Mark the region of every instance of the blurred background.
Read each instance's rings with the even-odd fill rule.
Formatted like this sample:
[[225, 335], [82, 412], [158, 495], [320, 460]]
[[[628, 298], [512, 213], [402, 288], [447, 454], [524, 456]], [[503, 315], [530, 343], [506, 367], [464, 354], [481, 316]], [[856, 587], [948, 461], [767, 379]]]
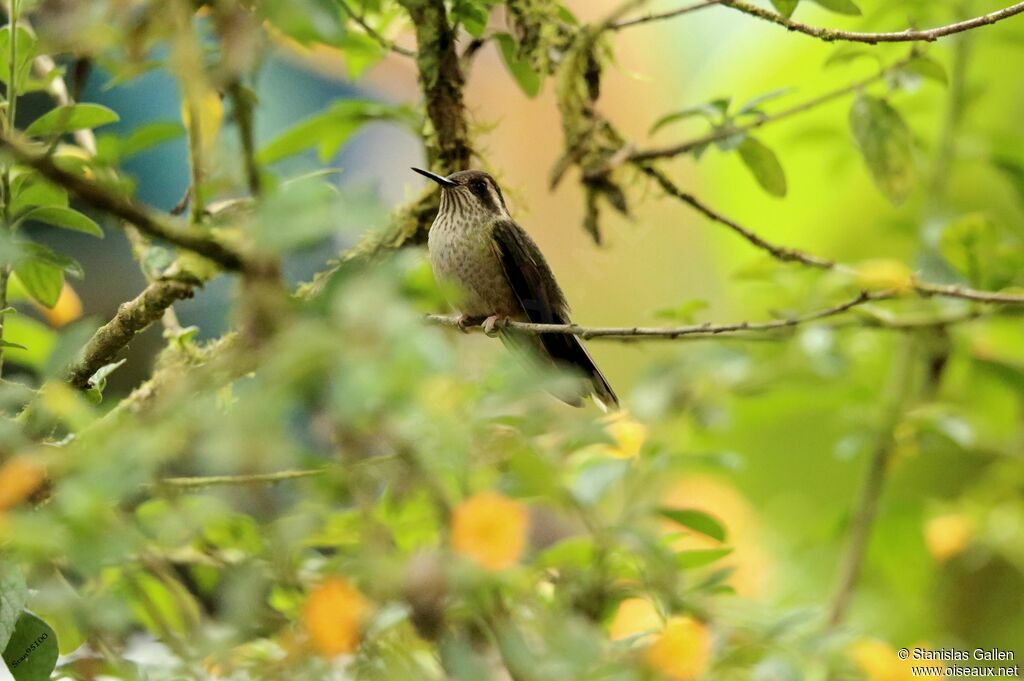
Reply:
[[[733, 534], [734, 589], [758, 607], [814, 607], [831, 598], [851, 513], [874, 442], [872, 436], [901, 340], [896, 332], [815, 327], [780, 341], [592, 342], [587, 345], [637, 420], [650, 425], [650, 440], [704, 460], [670, 494], [722, 517]], [[894, 207], [876, 187], [849, 131], [850, 96], [758, 132], [784, 167], [789, 192], [779, 199], [762, 190], [736, 154], [710, 148], [699, 160], [688, 154], [666, 165], [676, 182], [725, 214], [774, 241], [849, 263], [891, 258], [937, 281], [956, 281], [956, 273], [938, 257], [943, 231], [966, 217], [979, 216], [1019, 244], [1024, 235], [1024, 86], [1024, 16], [926, 47], [948, 79], [901, 83], [890, 98], [913, 132], [917, 177], [910, 198]], [[850, 624], [897, 647], [914, 644], [1000, 647], [1024, 653], [1024, 334], [1018, 319], [959, 326], [932, 339], [952, 346], [934, 400], [903, 420]], [[820, 299], [819, 281], [800, 269], [769, 266], [761, 252], [639, 180], [631, 185], [632, 219], [606, 211], [601, 246], [583, 231], [584, 201], [573, 176], [551, 192], [547, 178], [564, 145], [551, 78], [533, 99], [523, 95], [493, 44], [484, 48], [468, 75], [467, 101], [483, 165], [500, 180], [513, 215], [539, 243], [573, 306], [575, 322], [592, 326], [764, 320]], [[907, 45], [865, 47], [866, 57], [834, 59], [840, 48], [725, 9], [712, 9], [615, 33], [615, 65], [607, 70], [598, 107], [640, 148], [666, 144], [705, 133], [706, 123], [694, 117], [649, 134], [662, 114], [728, 96], [739, 102], [785, 87], [787, 92], [764, 108], [780, 109], [872, 75], [908, 52]], [[280, 38], [258, 71], [256, 130], [260, 144], [338, 99], [361, 97], [414, 105], [420, 97], [413, 60], [390, 54], [355, 81], [341, 53], [326, 47], [302, 47]], [[389, 207], [413, 196], [425, 185], [408, 167], [424, 163], [418, 138], [395, 124], [366, 125], [331, 161], [342, 187], [373, 189]], [[84, 315], [104, 320], [146, 285], [119, 230], [108, 230], [105, 243], [62, 233], [44, 235], [81, 259], [88, 278], [72, 282]], [[83, 99], [105, 104], [120, 113], [121, 122], [100, 131], [124, 133], [147, 122], [180, 120], [177, 84], [159, 68], [124, 83], [113, 83], [99, 67], [90, 75]], [[796, 18], [813, 25], [862, 30], [902, 30], [911, 16], [929, 26], [991, 11], [1003, 3], [983, 1], [919, 2], [862, 0], [863, 16], [844, 16], [804, 2]], [[181, 137], [131, 158], [124, 168], [138, 180], [137, 197], [166, 210], [182, 199], [189, 176], [185, 138]], [[226, 329], [230, 283], [222, 278], [196, 299], [175, 306], [183, 325], [198, 325], [202, 337], [215, 337]], [[156, 328], [133, 342], [128, 364], [111, 379], [110, 391], [125, 392], [140, 381], [161, 341]], [[338, 239], [289, 257], [288, 278], [303, 282], [350, 241]], [[502, 346], [473, 335], [453, 337], [467, 374]], [[568, 1], [580, 21], [599, 20], [617, 4], [608, 0]], [[32, 95], [18, 111], [29, 122], [50, 106], [43, 95]], [[312, 153], [286, 161], [292, 171], [323, 167]], [[396, 41], [412, 47], [412, 36], [403, 32]], [[651, 10], [673, 8], [679, 3], [659, 2]]]

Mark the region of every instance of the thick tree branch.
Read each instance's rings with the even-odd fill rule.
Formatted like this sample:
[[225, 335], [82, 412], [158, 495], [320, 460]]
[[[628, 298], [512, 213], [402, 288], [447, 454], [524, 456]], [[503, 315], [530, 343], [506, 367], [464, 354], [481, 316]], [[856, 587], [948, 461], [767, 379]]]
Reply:
[[113, 361], [117, 354], [139, 334], [160, 318], [173, 303], [192, 296], [194, 283], [170, 280], [153, 282], [136, 298], [121, 305], [114, 317], [97, 331], [85, 346], [82, 358], [70, 367], [67, 374], [67, 380], [73, 387], [83, 390], [89, 388], [89, 380], [99, 369]]
[[857, 92], [882, 79], [887, 75], [905, 66], [915, 58], [913, 54], [892, 64], [873, 75], [775, 113], [761, 116], [741, 125], [721, 127], [705, 135], [674, 145], [637, 151], [627, 154], [624, 160], [645, 161], [676, 156], [741, 133], [745, 133], [775, 122], [812, 110], [818, 107]]
[[182, 227], [160, 216], [129, 198], [122, 197], [96, 184], [81, 178], [58, 167], [50, 157], [36, 153], [23, 143], [5, 135], [0, 135], [0, 149], [6, 151], [19, 162], [34, 169], [45, 178], [65, 189], [76, 198], [86, 204], [130, 223], [147, 235], [202, 255], [227, 270], [236, 271], [247, 271], [251, 268], [242, 255], [210, 236], [195, 229]]
[[784, 27], [788, 30], [805, 34], [827, 42], [846, 41], [872, 44], [902, 42], [932, 42], [943, 37], [993, 24], [1024, 12], [1024, 2], [1020, 2], [1000, 10], [959, 22], [926, 30], [917, 30], [909, 29], [897, 32], [858, 32], [829, 29], [812, 26], [786, 18], [775, 12], [741, 0], [721, 0], [720, 4]]

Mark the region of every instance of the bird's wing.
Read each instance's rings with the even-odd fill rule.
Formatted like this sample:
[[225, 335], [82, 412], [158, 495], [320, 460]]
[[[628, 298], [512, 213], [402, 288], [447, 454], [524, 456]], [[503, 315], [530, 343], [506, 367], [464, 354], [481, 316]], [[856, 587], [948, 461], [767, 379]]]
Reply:
[[[569, 306], [550, 268], [536, 244], [524, 230], [511, 220], [500, 220], [494, 226], [492, 232], [492, 248], [502, 267], [506, 278], [527, 318], [533, 323], [569, 324]], [[617, 398], [604, 376], [575, 336], [566, 334], [539, 334], [540, 344], [553, 361], [576, 368], [590, 379], [595, 393], [607, 407], [617, 406]]]

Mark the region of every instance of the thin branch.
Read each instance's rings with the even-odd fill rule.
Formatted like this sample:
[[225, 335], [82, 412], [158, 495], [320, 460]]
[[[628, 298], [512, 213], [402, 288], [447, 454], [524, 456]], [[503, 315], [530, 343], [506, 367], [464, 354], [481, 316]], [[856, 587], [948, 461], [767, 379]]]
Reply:
[[294, 470], [263, 474], [186, 477], [166, 478], [159, 481], [156, 485], [187, 489], [203, 488], [213, 486], [237, 486], [257, 484], [270, 484], [297, 479], [318, 476], [326, 473], [325, 469], [313, 469], [311, 470]]
[[254, 131], [254, 115], [251, 97], [245, 90], [239, 80], [235, 79], [229, 84], [227, 93], [231, 100], [235, 119], [237, 123], [239, 137], [242, 149], [243, 161], [250, 193], [254, 197], [259, 197], [262, 189], [259, 167], [256, 158]]
[[626, 28], [647, 23], [673, 18], [719, 4], [723, 1], [721, 0], [703, 0], [702, 2], [676, 9], [660, 13], [653, 13], [627, 20], [623, 20], [610, 24], [606, 29], [616, 31]]
[[168, 280], [153, 282], [136, 298], [121, 305], [116, 314], [109, 322], [96, 331], [85, 347], [82, 358], [69, 368], [66, 380], [74, 387], [81, 390], [89, 389], [89, 380], [99, 369], [108, 364], [139, 334], [160, 318], [173, 303], [192, 296], [194, 289], [194, 283]]
[[[862, 291], [852, 299], [808, 314], [764, 322], [743, 322], [715, 325], [709, 323], [672, 327], [586, 327], [573, 324], [547, 324], [520, 322], [506, 320], [495, 323], [495, 329], [505, 329], [524, 334], [553, 334], [574, 335], [584, 339], [626, 339], [647, 338], [671, 340], [691, 336], [703, 337], [782, 330], [841, 314], [868, 302], [884, 300], [894, 297], [895, 293], [888, 291], [872, 292]], [[459, 329], [458, 318], [440, 315], [427, 315], [427, 321]], [[477, 325], [466, 330], [482, 330]]]
[[888, 74], [904, 66], [914, 59], [913, 54], [892, 64], [873, 75], [788, 108], [769, 115], [763, 115], [745, 124], [733, 126], [725, 126], [714, 130], [705, 135], [679, 144], [663, 147], [636, 151], [628, 155], [626, 160], [637, 161], [646, 161], [677, 156], [732, 136], [760, 128], [770, 123], [776, 122], [814, 109], [820, 106], [854, 93], [882, 79]]
[[409, 57], [416, 57], [416, 52], [400, 46], [383, 36], [369, 25], [364, 18], [354, 11], [345, 0], [336, 0], [344, 12], [358, 24], [368, 36], [377, 42], [383, 47], [397, 54]]
[[926, 30], [917, 30], [909, 29], [897, 32], [856, 32], [821, 28], [788, 19], [775, 12], [741, 0], [721, 0], [721, 4], [781, 26], [789, 30], [805, 34], [827, 42], [846, 41], [870, 44], [904, 42], [932, 42], [940, 38], [996, 23], [1024, 12], [1024, 2], [1020, 2], [1000, 10], [959, 22]]
[[58, 167], [51, 158], [35, 153], [25, 144], [5, 134], [0, 136], [0, 149], [5, 150], [19, 162], [32, 168], [52, 182], [62, 187], [83, 203], [133, 224], [142, 232], [153, 238], [160, 239], [203, 256], [229, 271], [246, 271], [250, 268], [243, 256], [211, 236], [194, 229], [183, 227], [168, 220], [129, 198], [119, 196], [103, 187], [81, 178]]
[[673, 183], [665, 174], [648, 165], [638, 164], [641, 171], [655, 180], [667, 194], [689, 205], [710, 219], [727, 227], [738, 234], [756, 247], [769, 253], [776, 259], [785, 262], [794, 262], [820, 269], [831, 269], [835, 267], [835, 262], [800, 250], [771, 243], [754, 232], [707, 206], [690, 193], [684, 191]]

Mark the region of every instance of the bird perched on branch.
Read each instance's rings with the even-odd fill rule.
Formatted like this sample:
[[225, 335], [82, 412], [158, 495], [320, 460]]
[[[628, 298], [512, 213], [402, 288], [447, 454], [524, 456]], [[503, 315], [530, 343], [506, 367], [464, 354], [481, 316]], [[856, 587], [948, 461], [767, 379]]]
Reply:
[[[485, 172], [474, 170], [456, 172], [446, 177], [418, 168], [412, 169], [441, 186], [440, 208], [429, 232], [428, 247], [433, 271], [438, 281], [454, 283], [465, 294], [459, 305], [459, 327], [482, 323], [487, 335], [494, 335], [504, 320], [551, 324], [570, 324], [569, 306], [551, 270], [535, 242], [509, 215], [500, 188], [492, 177]], [[513, 338], [509, 333], [499, 333], [507, 345], [527, 343], [541, 356], [559, 366], [581, 373], [590, 382], [589, 392], [606, 408], [617, 408], [618, 400], [613, 390], [577, 337], [566, 334], [542, 334]], [[582, 404], [581, 395], [560, 397], [576, 407]]]

